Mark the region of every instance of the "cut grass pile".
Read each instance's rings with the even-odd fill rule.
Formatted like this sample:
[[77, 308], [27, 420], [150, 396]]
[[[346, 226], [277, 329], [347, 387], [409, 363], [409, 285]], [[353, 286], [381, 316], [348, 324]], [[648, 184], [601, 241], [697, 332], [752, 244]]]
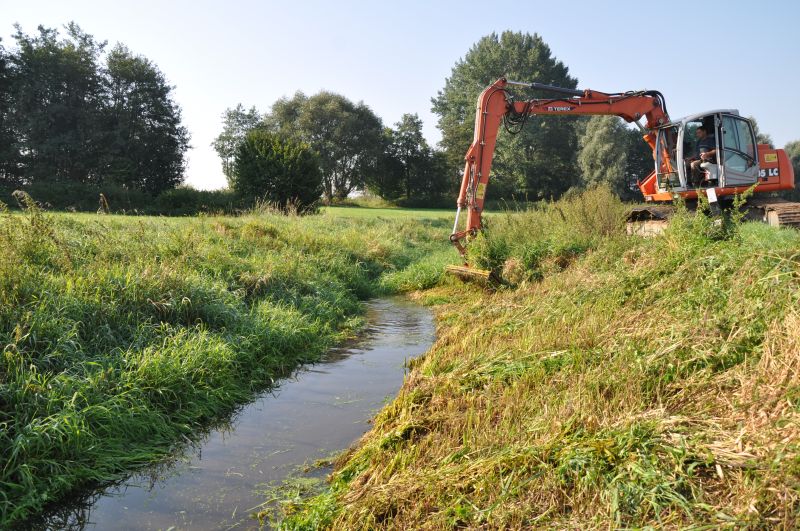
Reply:
[[667, 234], [649, 239], [624, 236], [616, 214], [621, 206], [600, 189], [584, 195], [520, 215], [494, 218], [488, 232], [472, 246], [473, 261], [513, 273], [518, 287], [491, 293], [452, 281], [419, 294], [422, 301], [435, 306], [439, 320], [439, 338], [433, 349], [415, 364], [398, 397], [376, 417], [373, 429], [337, 463], [328, 492], [290, 511], [283, 528], [326, 528], [341, 529], [535, 528], [578, 529], [619, 527], [798, 528], [800, 519], [800, 232], [752, 224], [728, 227], [704, 216], [678, 215]]
[[46, 214], [33, 207], [24, 213], [0, 213], [0, 528], [18, 524], [79, 487], [118, 478], [121, 473], [162, 458], [183, 441], [303, 362], [316, 360], [327, 346], [360, 325], [360, 299], [395, 290], [428, 288], [439, 280], [440, 267], [418, 263], [447, 250], [447, 222], [341, 218], [331, 215], [300, 218], [266, 214], [239, 218], [129, 218], [90, 215]]

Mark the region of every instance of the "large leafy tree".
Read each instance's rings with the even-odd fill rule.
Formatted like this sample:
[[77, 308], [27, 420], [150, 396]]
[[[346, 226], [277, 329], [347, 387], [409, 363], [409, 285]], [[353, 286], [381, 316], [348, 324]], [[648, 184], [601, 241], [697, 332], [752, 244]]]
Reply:
[[379, 117], [363, 102], [354, 103], [339, 94], [323, 91], [309, 98], [299, 91], [291, 99], [283, 98], [275, 103], [265, 121], [270, 130], [306, 142], [318, 153], [323, 180], [323, 193], [327, 201], [346, 198], [352, 190], [363, 189], [366, 183], [378, 170], [383, 144], [383, 126]]
[[578, 160], [581, 171], [581, 184], [587, 187], [595, 186], [599, 184], [608, 184], [618, 195], [624, 186], [624, 172], [627, 161], [627, 153], [625, 140], [625, 128], [620, 119], [614, 116], [593, 116], [586, 124], [585, 132], [580, 138]]
[[0, 172], [4, 182], [12, 185], [61, 182], [101, 185], [110, 181], [150, 192], [154, 194], [177, 185], [183, 178], [185, 152], [188, 148], [189, 134], [181, 124], [181, 114], [164, 76], [152, 62], [119, 45], [107, 54], [106, 43], [97, 41], [75, 24], [66, 25], [66, 34], [63, 38], [57, 30], [40, 26], [36, 35], [26, 35], [18, 25], [14, 37], [16, 48], [7, 53], [0, 51]]
[[92, 36], [85, 33], [75, 23], [66, 26], [67, 38], [61, 40], [57, 30], [38, 26], [38, 35], [27, 36], [17, 24], [14, 37], [18, 49], [9, 58], [14, 72], [10, 84], [13, 103], [13, 119], [27, 180], [56, 180], [77, 182], [96, 179], [98, 175], [98, 135], [102, 133], [98, 125], [102, 111], [103, 85], [98, 62], [106, 43], [97, 43]]
[[254, 105], [247, 111], [240, 102], [235, 108], [228, 108], [223, 114], [223, 130], [211, 144], [221, 159], [224, 174], [228, 180], [229, 185], [232, 185], [233, 179], [234, 160], [239, 145], [244, 139], [248, 132], [256, 128], [262, 122], [263, 118]]
[[4, 48], [0, 38], [0, 186], [7, 187], [15, 187], [21, 184], [21, 169], [19, 165], [19, 157], [20, 153], [15, 133], [13, 128], [11, 90], [12, 73], [9, 55]]
[[248, 201], [265, 200], [284, 209], [291, 205], [304, 209], [316, 202], [320, 197], [322, 190], [322, 179], [317, 155], [307, 144], [257, 128], [250, 131], [238, 145], [234, 159], [231, 184], [233, 189]]
[[639, 196], [635, 186], [636, 181], [646, 176], [653, 168], [652, 152], [649, 147], [643, 140], [640, 133], [625, 126], [623, 121], [615, 116], [594, 116], [587, 121], [584, 130], [579, 139], [578, 161], [581, 172], [581, 184], [584, 188], [606, 183], [622, 199], [633, 199]]
[[446, 179], [446, 171], [438, 161], [442, 158], [430, 148], [422, 133], [422, 121], [417, 114], [404, 114], [395, 125], [395, 129], [386, 128], [386, 144], [384, 154], [386, 161], [382, 167], [374, 188], [385, 198], [397, 198], [404, 193], [406, 200], [412, 201], [433, 199], [440, 195], [447, 186]]
[[790, 160], [795, 172], [796, 178], [800, 179], [800, 140], [796, 140], [786, 144], [784, 148], [785, 151]]
[[393, 140], [392, 144], [394, 155], [401, 164], [402, 172], [402, 181], [404, 186], [406, 198], [411, 198], [425, 179], [427, 161], [429, 153], [429, 148], [422, 132], [422, 122], [416, 114], [404, 114], [399, 122], [395, 123], [396, 129], [392, 132]]
[[125, 46], [117, 45], [108, 56], [104, 85], [107, 92], [105, 111], [107, 125], [104, 146], [105, 175], [117, 182], [156, 194], [176, 186], [182, 182], [185, 163], [183, 155], [189, 146], [189, 135], [187, 129], [181, 125], [181, 111], [171, 98], [171, 89], [164, 76], [156, 66], [146, 58], [132, 54]]
[[754, 131], [756, 135], [756, 140], [758, 144], [766, 144], [774, 149], [775, 145], [773, 140], [771, 136], [767, 133], [761, 131], [756, 120], [754, 116], [749, 116], [747, 120], [750, 120], [753, 125]]
[[365, 184], [365, 189], [382, 198], [390, 200], [395, 200], [399, 198], [403, 195], [403, 179], [404, 168], [401, 161], [396, 155], [396, 149], [394, 144], [395, 136], [395, 131], [389, 127], [385, 127], [383, 133], [381, 154], [378, 159], [378, 166], [376, 171], [370, 175]]
[[[442, 133], [442, 143], [452, 172], [456, 175], [463, 165], [463, 156], [472, 141], [477, 97], [484, 88], [502, 76], [516, 80], [531, 81], [571, 88], [576, 88], [577, 80], [569, 75], [568, 68], [561, 62], [552, 57], [551, 50], [539, 35], [506, 31], [499, 35], [494, 33], [480, 39], [454, 67], [443, 88], [433, 100], [433, 112], [439, 116], [438, 125]], [[576, 160], [577, 138], [574, 117], [531, 117], [519, 135], [511, 135], [504, 132], [499, 135], [493, 167], [490, 194], [495, 197], [515, 195], [536, 198], [557, 196], [577, 182], [578, 172]], [[551, 94], [530, 90], [517, 93], [518, 98], [547, 97]]]
[[[800, 182], [800, 139], [787, 143], [784, 149], [791, 162], [794, 171], [796, 182]], [[800, 200], [800, 189], [797, 185], [795, 189], [785, 194], [786, 196], [796, 200]]]

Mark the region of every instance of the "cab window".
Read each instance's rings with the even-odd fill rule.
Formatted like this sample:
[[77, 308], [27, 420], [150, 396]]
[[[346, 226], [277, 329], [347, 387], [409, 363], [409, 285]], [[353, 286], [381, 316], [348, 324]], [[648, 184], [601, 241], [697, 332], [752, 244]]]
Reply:
[[749, 121], [744, 119], [732, 116], [722, 116], [722, 122], [724, 159], [726, 167], [736, 171], [744, 171], [756, 164], [756, 145], [752, 127]]
[[657, 139], [656, 152], [656, 170], [661, 188], [676, 187], [680, 186], [677, 170], [676, 153], [676, 146], [678, 135], [678, 126], [671, 126], [659, 130]]

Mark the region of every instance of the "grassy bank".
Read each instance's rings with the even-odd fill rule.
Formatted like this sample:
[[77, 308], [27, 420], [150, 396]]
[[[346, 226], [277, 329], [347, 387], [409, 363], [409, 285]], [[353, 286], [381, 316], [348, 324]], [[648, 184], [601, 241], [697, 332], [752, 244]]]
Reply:
[[179, 219], [44, 213], [35, 209], [20, 213], [0, 212], [0, 429], [0, 528], [23, 522], [51, 502], [85, 485], [102, 482], [162, 457], [206, 425], [305, 361], [315, 360], [328, 346], [360, 325], [360, 300], [385, 292], [429, 287], [437, 282], [442, 261], [450, 257], [446, 244], [447, 222], [379, 219], [347, 219], [328, 214], [303, 218], [265, 214], [238, 218], [199, 217]]
[[427, 355], [417, 360], [398, 397], [376, 417], [373, 429], [337, 465], [329, 491], [300, 507], [293, 507], [283, 527], [351, 529], [500, 528], [718, 527], [797, 528], [800, 516], [800, 232], [752, 224], [725, 226], [703, 216], [678, 216], [666, 235], [648, 239], [626, 237], [619, 222], [620, 205], [600, 191], [525, 214], [493, 217], [488, 235], [472, 245], [474, 263], [505, 270], [517, 286], [492, 293], [450, 281], [420, 294], [420, 300], [435, 307], [439, 320], [439, 340]]

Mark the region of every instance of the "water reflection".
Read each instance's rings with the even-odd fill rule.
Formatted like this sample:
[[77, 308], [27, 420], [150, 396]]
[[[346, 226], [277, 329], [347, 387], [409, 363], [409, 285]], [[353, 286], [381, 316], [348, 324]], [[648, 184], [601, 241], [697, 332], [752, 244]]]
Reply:
[[[368, 309], [368, 327], [360, 338], [330, 352], [323, 362], [302, 369], [275, 389], [238, 411], [227, 424], [208, 433], [199, 443], [186, 446], [174, 460], [72, 502], [50, 515], [42, 528], [77, 530], [126, 529], [249, 529], [259, 527], [251, 515], [264, 504], [264, 488], [281, 482], [300, 465], [313, 462], [349, 446], [368, 428], [367, 421], [400, 387], [404, 373], [404, 361], [425, 352], [434, 341], [433, 318], [426, 309], [400, 299], [370, 301]], [[316, 469], [309, 474], [320, 478], [326, 472]]]

